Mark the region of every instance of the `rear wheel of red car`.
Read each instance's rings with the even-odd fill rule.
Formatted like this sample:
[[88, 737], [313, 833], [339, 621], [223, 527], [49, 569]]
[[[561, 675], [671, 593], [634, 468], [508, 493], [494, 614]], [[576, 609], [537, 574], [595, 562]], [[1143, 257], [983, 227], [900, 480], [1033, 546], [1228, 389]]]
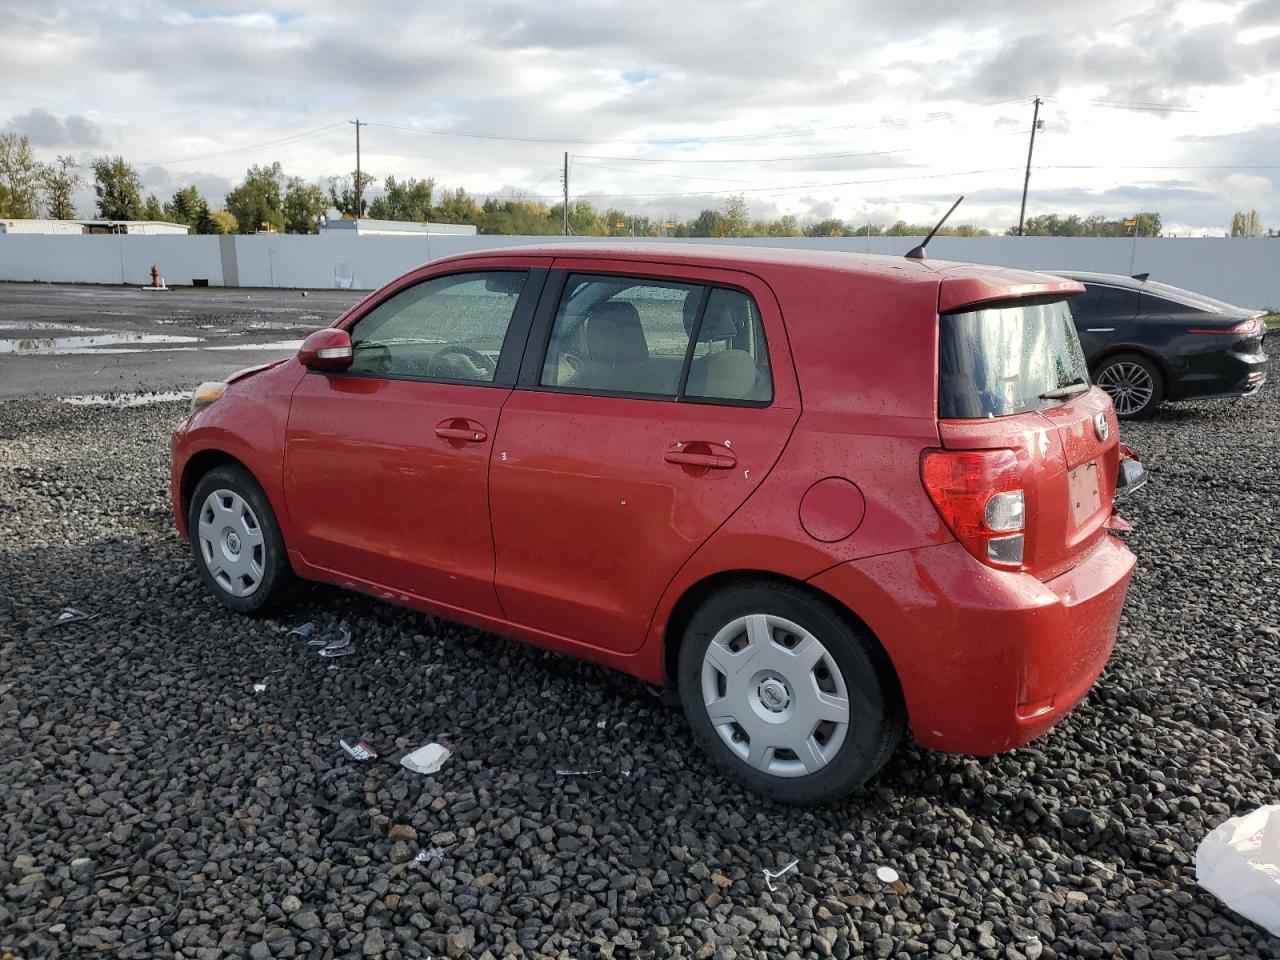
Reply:
[[287, 598], [296, 581], [288, 560], [281, 532], [266, 496], [249, 472], [238, 465], [225, 465], [210, 471], [197, 484], [190, 502], [188, 521], [190, 543], [200, 575], [217, 599], [236, 612], [253, 615], [266, 613]]
[[904, 723], [896, 679], [880, 647], [825, 599], [792, 586], [764, 581], [738, 583], [715, 594], [692, 616], [679, 651], [678, 682], [683, 709], [697, 739], [719, 767], [752, 790], [784, 803], [815, 804], [841, 798], [870, 780], [886, 762], [900, 738]]
[[1151, 360], [1138, 354], [1116, 354], [1104, 360], [1097, 368], [1094, 375], [1095, 383], [1111, 397], [1118, 419], [1140, 419], [1151, 415], [1164, 397], [1164, 384], [1161, 372]]

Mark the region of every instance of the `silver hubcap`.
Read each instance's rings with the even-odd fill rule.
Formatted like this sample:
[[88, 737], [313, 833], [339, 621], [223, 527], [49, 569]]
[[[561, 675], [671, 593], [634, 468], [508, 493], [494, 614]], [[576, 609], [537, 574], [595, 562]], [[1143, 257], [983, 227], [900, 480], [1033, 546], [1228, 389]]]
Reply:
[[845, 681], [831, 654], [816, 637], [795, 623], [774, 615], [754, 614], [731, 621], [714, 636], [704, 655], [701, 678], [704, 703], [713, 728], [732, 752], [754, 768], [774, 776], [796, 777], [814, 773], [832, 760], [843, 745], [849, 726], [849, 702]]
[[265, 565], [265, 540], [258, 520], [250, 505], [238, 494], [225, 488], [211, 492], [201, 507], [197, 535], [203, 559], [210, 573], [219, 586], [235, 597], [246, 597], [254, 593], [261, 584]]
[[1134, 363], [1121, 361], [1107, 366], [1098, 374], [1097, 385], [1109, 394], [1118, 414], [1129, 415], [1141, 411], [1150, 401], [1154, 393], [1154, 383], [1149, 373], [1142, 367]]

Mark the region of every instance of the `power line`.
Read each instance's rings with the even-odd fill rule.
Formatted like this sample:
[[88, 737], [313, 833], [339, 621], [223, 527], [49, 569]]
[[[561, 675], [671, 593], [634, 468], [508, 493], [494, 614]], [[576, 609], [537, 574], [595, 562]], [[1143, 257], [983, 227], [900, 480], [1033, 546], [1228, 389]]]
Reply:
[[150, 160], [138, 162], [137, 166], [153, 166], [220, 158], [254, 151], [274, 146], [290, 145], [323, 136], [339, 127], [344, 126], [347, 121], [340, 121], [326, 126], [265, 142], [215, 152], [161, 160]]
[[[883, 119], [869, 124], [849, 124], [765, 133], [713, 136], [690, 135], [681, 137], [644, 139], [608, 138], [595, 139], [567, 137], [531, 137], [483, 132], [463, 131], [424, 127], [383, 121], [371, 121], [371, 125], [421, 134], [501, 141], [558, 144], [585, 144], [594, 145], [617, 144], [644, 145], [667, 145], [693, 143], [745, 142], [803, 137], [829, 131], [885, 128], [919, 125], [958, 118], [956, 112], [947, 111], [928, 115], [922, 118], [901, 117]], [[1031, 98], [1016, 98], [962, 109], [961, 113], [998, 106], [1027, 102]]]
[[[745, 188], [735, 191], [714, 191], [627, 193], [606, 193], [581, 190], [579, 195], [585, 199], [598, 198], [608, 199], [721, 196], [727, 192], [750, 193], [764, 192], [779, 193], [859, 185], [868, 185], [923, 180], [942, 179], [959, 176], [968, 176], [991, 173], [1003, 173], [1022, 170], [1020, 166], [980, 169], [931, 174], [919, 174], [897, 177], [860, 179], [856, 180], [785, 185], [770, 187]], [[526, 199], [559, 199], [558, 195], [526, 196]]]
[[686, 163], [709, 164], [740, 163], [762, 163], [855, 158], [881, 156], [906, 153], [905, 149], [862, 152], [844, 152], [773, 157], [688, 158], [617, 157], [613, 156], [575, 155], [576, 159], [588, 161], [616, 161], [646, 163]]

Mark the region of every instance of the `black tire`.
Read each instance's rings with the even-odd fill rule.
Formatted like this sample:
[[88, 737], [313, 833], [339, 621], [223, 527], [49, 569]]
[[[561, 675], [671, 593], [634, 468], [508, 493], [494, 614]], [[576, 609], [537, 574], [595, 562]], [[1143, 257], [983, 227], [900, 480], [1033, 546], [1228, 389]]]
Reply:
[[[687, 626], [679, 652], [677, 684], [684, 713], [698, 743], [722, 771], [751, 790], [779, 802], [798, 805], [815, 805], [837, 800], [860, 788], [885, 765], [899, 742], [906, 723], [897, 676], [879, 644], [861, 628], [855, 627], [835, 605], [815, 594], [790, 585], [764, 580], [738, 582], [717, 592], [698, 609]], [[842, 674], [849, 699], [849, 723], [840, 749], [817, 771], [792, 777], [772, 774], [751, 765], [731, 750], [711, 722], [703, 697], [702, 672], [705, 653], [717, 633], [727, 625], [750, 614], [763, 614], [788, 620], [819, 639]]]
[[[1094, 369], [1093, 380], [1112, 396], [1118, 418], [1122, 420], [1133, 420], [1144, 419], [1151, 416], [1163, 400], [1166, 394], [1164, 377], [1158, 366], [1148, 357], [1135, 353], [1119, 353], [1106, 358]], [[1119, 397], [1115, 391], [1107, 386], [1108, 375], [1134, 367], [1138, 368], [1149, 378], [1151, 393], [1146, 402], [1134, 409], [1126, 406], [1126, 399]], [[1127, 407], [1122, 412], [1122, 406]]]
[[[200, 576], [212, 594], [229, 609], [250, 616], [264, 615], [279, 606], [291, 596], [297, 585], [297, 579], [290, 565], [282, 534], [268, 499], [258, 483], [246, 469], [238, 465], [224, 465], [211, 470], [200, 479], [193, 492], [188, 510], [188, 532], [193, 558]], [[251, 592], [244, 596], [236, 596], [215, 577], [206, 558], [199, 533], [201, 515], [208, 499], [215, 491], [229, 491], [239, 496], [250, 508], [262, 535], [261, 577]]]

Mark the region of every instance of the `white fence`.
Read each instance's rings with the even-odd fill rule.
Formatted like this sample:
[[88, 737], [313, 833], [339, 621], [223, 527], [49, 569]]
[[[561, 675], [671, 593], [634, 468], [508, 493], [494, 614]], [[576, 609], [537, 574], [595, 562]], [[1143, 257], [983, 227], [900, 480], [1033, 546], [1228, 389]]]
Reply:
[[[581, 238], [505, 236], [436, 236], [428, 237], [264, 235], [225, 237], [203, 236], [58, 236], [0, 235], [0, 280], [144, 285], [152, 264], [157, 265], [169, 284], [185, 285], [202, 278], [214, 286], [371, 289], [428, 260], [479, 249], [574, 240]], [[951, 259], [1034, 269], [1074, 269], [1126, 274], [1149, 271], [1153, 278], [1246, 306], [1280, 308], [1280, 241], [1265, 239], [1128, 239], [1017, 237], [965, 238], [937, 237], [928, 248], [933, 259]], [[896, 237], [748, 239], [716, 242], [902, 255], [920, 238]]]

